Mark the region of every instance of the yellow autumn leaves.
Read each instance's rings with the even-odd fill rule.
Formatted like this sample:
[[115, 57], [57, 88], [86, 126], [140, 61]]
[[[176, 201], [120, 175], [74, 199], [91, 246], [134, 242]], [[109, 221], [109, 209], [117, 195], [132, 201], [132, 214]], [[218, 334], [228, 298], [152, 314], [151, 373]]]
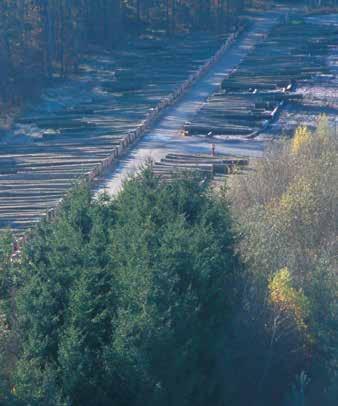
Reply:
[[[233, 211], [237, 218], [242, 239], [240, 249], [242, 258], [249, 267], [256, 285], [263, 286], [264, 303], [270, 307], [273, 315], [281, 319], [286, 331], [297, 331], [307, 338], [306, 342], [311, 344], [310, 330], [313, 331], [314, 321], [308, 323], [309, 319], [315, 320], [314, 312], [309, 316], [310, 308], [315, 308], [318, 298], [313, 296], [315, 278], [326, 280], [332, 277], [334, 271], [337, 243], [337, 221], [338, 215], [337, 202], [338, 166], [337, 139], [329, 124], [326, 116], [320, 116], [317, 129], [313, 131], [304, 126], [298, 127], [292, 140], [282, 140], [273, 144], [262, 159], [258, 160], [253, 171], [245, 176], [235, 178], [231, 193]], [[327, 288], [334, 290], [334, 284], [330, 283]]]
[[316, 204], [315, 183], [314, 179], [310, 180], [304, 176], [301, 176], [293, 182], [285, 193], [283, 193], [279, 201], [279, 211], [286, 220], [293, 222], [299, 220], [301, 220], [304, 225], [311, 225], [316, 211]]
[[293, 154], [297, 154], [307, 145], [311, 142], [311, 137], [317, 137], [320, 141], [324, 141], [329, 135], [329, 124], [328, 119], [326, 115], [321, 115], [318, 120], [318, 123], [315, 135], [309, 130], [307, 126], [301, 126], [296, 129], [295, 134], [291, 142], [291, 151]]
[[294, 288], [291, 275], [287, 267], [285, 267], [278, 271], [271, 279], [268, 286], [271, 304], [276, 307], [281, 314], [287, 315], [293, 319], [296, 325], [298, 330], [306, 330], [306, 319], [309, 315], [309, 302], [302, 291]]
[[298, 128], [297, 128], [296, 132], [291, 144], [291, 149], [292, 153], [297, 154], [303, 146], [307, 144], [310, 141], [311, 135], [307, 127], [306, 126], [302, 126]]

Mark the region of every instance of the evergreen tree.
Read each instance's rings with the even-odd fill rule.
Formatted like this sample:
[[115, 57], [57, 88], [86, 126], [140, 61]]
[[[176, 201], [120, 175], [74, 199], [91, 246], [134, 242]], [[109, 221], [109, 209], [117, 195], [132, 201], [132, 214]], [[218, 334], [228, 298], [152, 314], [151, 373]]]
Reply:
[[147, 167], [140, 176], [130, 180], [116, 200], [91, 201], [86, 188], [80, 188], [65, 204], [59, 217], [53, 225], [42, 224], [26, 250], [21, 269], [21, 286], [17, 294], [18, 335], [21, 339], [21, 351], [12, 383], [18, 400], [34, 404], [108, 405], [113, 403], [118, 405], [189, 404], [204, 405], [208, 403], [225, 405], [229, 389], [223, 386], [231, 374], [232, 359], [228, 349], [240, 283], [240, 267], [234, 251], [234, 241], [227, 205], [209, 195], [207, 188], [198, 178], [182, 177], [169, 184], [163, 184]]

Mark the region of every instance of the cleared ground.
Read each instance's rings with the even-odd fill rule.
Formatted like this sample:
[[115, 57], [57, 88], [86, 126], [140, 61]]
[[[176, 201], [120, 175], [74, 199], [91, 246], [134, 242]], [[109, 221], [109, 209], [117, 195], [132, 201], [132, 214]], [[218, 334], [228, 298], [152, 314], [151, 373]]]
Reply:
[[56, 83], [45, 91], [41, 98], [19, 118], [14, 128], [0, 140], [0, 228], [8, 227], [23, 230], [39, 220], [46, 210], [55, 206], [65, 193], [82, 174], [89, 171], [110, 154], [128, 132], [135, 129], [151, 107], [155, 106], [161, 98], [168, 95], [215, 53], [226, 37], [206, 34], [194, 34], [169, 40], [165, 38], [155, 38], [132, 42], [115, 51], [89, 56], [81, 64], [79, 72], [67, 81]]
[[[174, 107], [166, 109], [158, 122], [117, 164], [116, 168], [101, 179], [96, 192], [106, 191], [114, 196], [121, 188], [124, 180], [148, 160], [167, 163], [169, 154], [181, 154], [210, 156], [213, 148], [216, 155], [229, 156], [260, 157], [273, 134], [280, 134], [287, 124], [291, 131], [301, 120], [313, 122], [320, 112], [325, 112], [335, 119], [337, 110], [337, 47], [327, 34], [322, 42], [321, 36], [325, 31], [317, 30], [318, 26], [337, 27], [338, 16], [319, 16], [305, 21], [314, 27], [315, 36], [294, 26], [295, 32], [287, 37], [278, 32], [278, 24], [283, 15], [282, 11], [255, 17], [253, 26], [228, 50], [217, 64], [199, 81], [188, 92]], [[187, 39], [176, 49], [173, 43], [166, 45], [159, 40], [134, 45], [129, 51], [121, 50], [113, 54], [103, 54], [98, 61], [90, 57], [82, 66], [80, 73], [65, 84], [51, 88], [45, 93], [41, 102], [21, 117], [13, 132], [3, 139], [0, 151], [0, 228], [8, 227], [23, 230], [39, 220], [48, 208], [54, 207], [79, 176], [89, 171], [112, 151], [126, 134], [137, 127], [149, 108], [174, 89], [213, 54], [224, 38], [196, 36]], [[182, 137], [181, 130], [186, 125], [194, 136]], [[314, 55], [306, 54], [311, 47], [311, 41], [315, 43]], [[281, 98], [287, 102], [275, 115]], [[263, 127], [263, 135], [251, 137], [256, 131], [261, 132]], [[210, 129], [213, 133], [213, 139], [205, 136]], [[264, 131], [266, 120], [272, 121]], [[293, 89], [284, 90], [289, 84], [293, 85]], [[148, 57], [143, 59], [138, 56], [144, 53]], [[297, 42], [292, 38], [297, 33]], [[279, 63], [283, 67], [278, 71]]]
[[171, 152], [192, 153], [211, 153], [212, 144], [216, 145], [216, 151], [221, 154], [252, 156], [260, 156], [264, 148], [264, 141], [252, 141], [237, 139], [233, 139], [226, 142], [197, 137], [183, 137], [179, 135], [186, 121], [191, 121], [195, 115], [202, 107], [209, 95], [219, 88], [222, 82], [234, 68], [238, 66], [257, 44], [264, 40], [266, 35], [279, 20], [281, 14], [268, 13], [256, 19], [253, 28], [242, 36], [238, 43], [231, 48], [222, 58], [217, 65], [212, 68], [206, 76], [202, 78], [176, 106], [166, 111], [163, 118], [158, 123], [118, 164], [114, 171], [106, 176], [97, 192], [105, 191], [110, 194], [116, 194], [121, 188], [124, 180], [136, 171], [147, 160], [159, 161]]
[[295, 127], [301, 124], [305, 124], [311, 128], [315, 127], [319, 114], [326, 114], [333, 127], [337, 127], [336, 123], [338, 115], [338, 18], [338, 14], [332, 14], [330, 15], [320, 15], [312, 17], [305, 17], [304, 22], [324, 29], [328, 29], [333, 40], [326, 38], [328, 49], [322, 56], [325, 60], [327, 70], [326, 74], [319, 74], [308, 80], [299, 81], [295, 93], [301, 98], [289, 104], [283, 109], [279, 118], [269, 130], [268, 135], [276, 136], [282, 132], [289, 135], [293, 133]]

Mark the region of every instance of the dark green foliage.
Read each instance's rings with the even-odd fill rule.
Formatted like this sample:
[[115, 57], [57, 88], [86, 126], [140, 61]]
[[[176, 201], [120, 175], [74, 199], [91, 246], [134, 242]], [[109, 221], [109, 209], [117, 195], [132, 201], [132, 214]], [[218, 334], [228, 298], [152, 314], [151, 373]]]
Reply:
[[0, 301], [8, 298], [10, 291], [12, 283], [12, 276], [10, 271], [11, 269], [11, 263], [10, 259], [13, 251], [13, 239], [12, 235], [10, 231], [6, 231], [0, 234]]
[[216, 405], [223, 401], [224, 368], [230, 368], [221, 361], [229, 326], [230, 315], [236, 298], [235, 281], [235, 262], [232, 247], [232, 241], [226, 209], [208, 198], [197, 181], [183, 180], [164, 186], [150, 173], [145, 172], [142, 181], [131, 181], [116, 202], [118, 217], [122, 219], [115, 232], [113, 244], [114, 260], [119, 274], [120, 288], [122, 292], [117, 321], [117, 336], [114, 343], [129, 361], [141, 370], [144, 362], [149, 363], [143, 386], [149, 386], [152, 404], [190, 404], [203, 405], [210, 402]]
[[20, 272], [20, 284], [16, 295], [17, 333], [20, 338], [19, 358], [11, 378], [17, 400], [25, 404], [118, 405], [225, 405], [228, 390], [224, 384], [231, 374], [232, 364], [231, 356], [227, 351], [232, 338], [231, 326], [235, 309], [238, 304], [240, 283], [240, 267], [234, 252], [231, 224], [227, 206], [208, 194], [206, 186], [199, 178], [184, 177], [164, 185], [146, 168], [140, 176], [127, 182], [123, 191], [114, 201], [104, 198], [93, 202], [86, 187], [81, 187], [67, 200], [59, 217], [54, 224], [42, 224], [26, 248]]

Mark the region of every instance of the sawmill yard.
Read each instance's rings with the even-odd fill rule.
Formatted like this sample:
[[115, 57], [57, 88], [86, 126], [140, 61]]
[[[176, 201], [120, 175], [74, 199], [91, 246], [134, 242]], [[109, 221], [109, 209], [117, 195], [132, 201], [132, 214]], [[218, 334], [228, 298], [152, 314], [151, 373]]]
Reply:
[[[176, 101], [166, 108], [146, 131], [142, 131], [142, 141], [131, 147], [113, 167], [97, 174], [96, 189], [116, 193], [124, 179], [148, 158], [159, 163], [169, 153], [196, 155], [210, 155], [213, 147], [225, 159], [229, 156], [259, 157], [268, 141], [274, 138], [291, 135], [300, 123], [314, 128], [319, 115], [325, 113], [334, 123], [338, 106], [337, 54], [338, 20], [337, 15], [306, 17], [295, 14], [287, 15], [279, 11], [272, 14], [252, 16], [246, 19], [247, 28], [231, 46], [219, 61]], [[2, 134], [0, 156], [0, 227], [21, 230], [28, 228], [46, 214], [47, 210], [57, 206], [64, 195], [81, 176], [90, 172], [117, 149], [126, 136], [140, 126], [149, 112], [173, 92], [211, 58], [228, 37], [202, 34], [194, 34], [166, 42], [160, 37], [131, 42], [126, 49], [88, 56], [79, 67], [79, 72], [63, 83], [54, 85], [46, 90], [40, 98], [17, 119], [12, 129]], [[186, 131], [187, 137], [181, 138], [182, 130]]]
[[88, 56], [79, 67], [79, 73], [65, 82], [46, 89], [38, 102], [34, 104], [18, 118], [11, 130], [4, 132], [0, 140], [0, 228], [26, 229], [41, 218], [47, 210], [57, 205], [59, 201], [79, 177], [91, 170], [112, 152], [129, 132], [138, 128], [148, 111], [171, 93], [217, 51], [220, 45], [226, 40], [226, 36], [215, 36], [204, 34], [193, 34], [189, 36], [179, 37], [170, 42], [160, 37], [131, 42], [127, 47], [113, 52]]
[[[306, 19], [294, 16], [287, 23], [276, 26], [264, 42], [259, 44], [256, 48], [230, 76], [223, 81], [221, 89], [213, 94], [187, 129], [193, 134], [205, 136], [211, 131], [217, 138], [238, 137], [253, 138], [262, 133], [269, 134], [272, 128], [279, 125], [279, 134], [291, 135], [297, 125], [302, 123], [314, 126], [313, 115], [317, 116], [324, 113], [335, 116], [337, 112], [337, 78], [334, 69], [337, 65], [338, 56], [337, 45], [338, 25], [326, 25], [326, 18]], [[287, 116], [288, 127], [279, 119], [279, 115], [283, 115], [284, 110], [291, 111], [299, 109], [299, 115], [292, 120]]]
[[338, 309], [337, 234], [338, 205], [338, 0], [0, 0], [0, 406], [338, 406]]

